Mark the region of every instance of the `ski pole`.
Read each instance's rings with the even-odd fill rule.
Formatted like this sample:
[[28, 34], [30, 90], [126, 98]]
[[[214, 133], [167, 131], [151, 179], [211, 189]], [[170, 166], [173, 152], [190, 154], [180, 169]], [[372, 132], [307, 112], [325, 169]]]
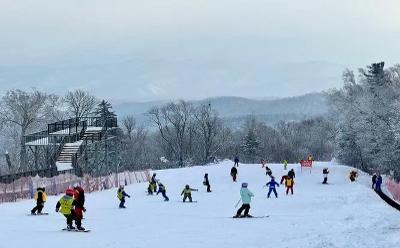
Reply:
[[239, 199], [235, 206], [236, 209], [237, 207], [241, 201], [241, 199]]

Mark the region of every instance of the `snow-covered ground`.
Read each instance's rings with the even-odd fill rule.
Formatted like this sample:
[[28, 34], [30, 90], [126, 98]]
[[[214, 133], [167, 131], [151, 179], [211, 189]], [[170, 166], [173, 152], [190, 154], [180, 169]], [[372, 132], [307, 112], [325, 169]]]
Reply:
[[[350, 183], [347, 177], [350, 168], [329, 163], [317, 163], [311, 174], [306, 170], [301, 173], [298, 165], [288, 165], [296, 171], [294, 195], [285, 196], [283, 186], [278, 188], [279, 198], [266, 198], [267, 189], [263, 187], [267, 180], [264, 169], [259, 165], [240, 165], [238, 183], [233, 183], [229, 174], [233, 162], [224, 162], [218, 165], [158, 171], [157, 176], [167, 187], [167, 194], [170, 198], [170, 202], [164, 202], [161, 196], [146, 196], [147, 183], [128, 186], [125, 190], [133, 197], [127, 200], [127, 209], [118, 209], [118, 202], [115, 189], [87, 195], [86, 214], [82, 224], [93, 232], [87, 233], [66, 232], [60, 231], [65, 225], [65, 218], [54, 210], [58, 197], [50, 197], [43, 211], [50, 212], [49, 216], [26, 216], [35, 203], [31, 200], [0, 205], [0, 247], [56, 247], [60, 248], [69, 247], [123, 248], [160, 247], [165, 248], [172, 247], [195, 248], [216, 247], [220, 248], [281, 247], [305, 247], [309, 248], [336, 247], [386, 247], [391, 248], [398, 247], [400, 243], [400, 233], [399, 212], [384, 203], [369, 187], [370, 178], [361, 175], [357, 183]], [[270, 218], [250, 219], [231, 219], [235, 212], [234, 206], [239, 198], [240, 182], [249, 182], [249, 188], [255, 195], [250, 213], [256, 216], [270, 215]], [[192, 194], [197, 203], [181, 203], [180, 193], [186, 183], [200, 191]], [[323, 166], [330, 167], [329, 185], [321, 185]], [[208, 173], [213, 193], [208, 193], [202, 184], [203, 174]], [[284, 173], [282, 165], [274, 164], [270, 166], [278, 180]]]

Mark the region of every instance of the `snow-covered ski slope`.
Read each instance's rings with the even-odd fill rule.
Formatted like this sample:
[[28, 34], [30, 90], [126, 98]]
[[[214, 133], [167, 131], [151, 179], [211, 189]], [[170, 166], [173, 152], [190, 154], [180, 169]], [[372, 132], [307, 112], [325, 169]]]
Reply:
[[[316, 163], [311, 174], [305, 169], [302, 174], [298, 165], [288, 165], [296, 171], [294, 195], [285, 196], [283, 186], [278, 188], [279, 198], [266, 199], [267, 189], [263, 187], [267, 180], [264, 169], [259, 165], [239, 165], [238, 183], [233, 183], [229, 174], [233, 162], [227, 161], [217, 165], [157, 171], [157, 176], [167, 187], [167, 194], [170, 198], [170, 202], [164, 202], [161, 196], [146, 196], [147, 183], [128, 186], [125, 190], [133, 197], [127, 200], [127, 209], [118, 209], [118, 202], [115, 189], [87, 195], [86, 214], [82, 224], [93, 231], [89, 233], [64, 232], [60, 230], [65, 227], [65, 218], [54, 210], [58, 197], [50, 197], [43, 211], [51, 213], [47, 216], [26, 216], [35, 203], [30, 200], [0, 205], [0, 247], [55, 247], [60, 248], [69, 247], [123, 248], [168, 247], [197, 248], [214, 247], [218, 248], [283, 247], [317, 247], [381, 247], [400, 247], [400, 213], [384, 203], [369, 187], [370, 178], [361, 175], [358, 182], [352, 183], [346, 177], [351, 168], [330, 163]], [[270, 215], [270, 218], [248, 219], [231, 219], [235, 212], [234, 206], [239, 198], [240, 182], [249, 182], [249, 188], [255, 195], [250, 213], [256, 216]], [[186, 183], [193, 188], [198, 188], [199, 192], [193, 192], [193, 198], [197, 203], [187, 204], [181, 203], [180, 193]], [[208, 172], [213, 193], [206, 193], [206, 188], [202, 185], [203, 175]], [[278, 181], [284, 173], [282, 165], [274, 164], [270, 166]], [[325, 166], [330, 167], [329, 185], [322, 185], [322, 170]]]

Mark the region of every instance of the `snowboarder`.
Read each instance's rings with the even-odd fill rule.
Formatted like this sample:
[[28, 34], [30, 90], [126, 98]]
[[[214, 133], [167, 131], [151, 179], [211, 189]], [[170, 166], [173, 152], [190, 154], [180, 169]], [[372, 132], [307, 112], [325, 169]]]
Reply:
[[235, 181], [236, 183], [236, 180], [238, 172], [236, 167], [234, 165], [231, 169], [231, 175], [234, 183]]
[[285, 170], [287, 170], [288, 162], [289, 161], [285, 160], [283, 161], [284, 169]]
[[268, 166], [264, 167], [266, 168], [266, 175], [270, 177], [272, 177], [272, 171]]
[[377, 191], [381, 191], [381, 186], [383, 182], [382, 176], [381, 176], [379, 172], [377, 175], [375, 186], [375, 190]]
[[328, 177], [329, 171], [329, 169], [328, 168], [324, 168], [323, 171], [323, 182], [321, 183], [326, 184], [327, 184]]
[[289, 175], [285, 182], [285, 185], [287, 189], [286, 190], [286, 195], [288, 195], [290, 189], [292, 195], [293, 195], [293, 191], [294, 179], [291, 177]]
[[56, 212], [59, 212], [65, 216], [67, 221], [67, 230], [72, 230], [76, 228], [73, 226], [73, 220], [75, 220], [76, 227], [78, 230], [82, 231], [86, 230], [81, 226], [81, 221], [77, 221], [75, 212], [74, 208], [77, 204], [76, 200], [74, 200], [73, 195], [74, 195], [74, 191], [72, 188], [68, 188], [66, 191], [65, 195], [57, 202], [56, 208]]
[[375, 189], [375, 187], [377, 179], [377, 175], [375, 172], [372, 177], [372, 188]]
[[130, 195], [125, 192], [124, 187], [123, 185], [120, 185], [118, 190], [117, 192], [117, 196], [120, 201], [119, 208], [126, 208], [124, 204], [125, 204], [125, 197], [131, 198], [130, 197]]
[[188, 197], [190, 203], [191, 201], [192, 203], [192, 199], [191, 192], [194, 191], [198, 191], [198, 189], [194, 189], [190, 188], [189, 184], [188, 186], [187, 184], [181, 193], [182, 196], [183, 194], [183, 202], [185, 202]]
[[164, 198], [164, 201], [169, 201], [169, 199], [167, 195], [166, 194], [166, 187], [160, 182], [158, 182], [158, 190], [156, 194], [158, 195], [160, 192]]
[[288, 177], [289, 177], [293, 179], [295, 178], [295, 174], [294, 169], [291, 169], [288, 173]]
[[153, 173], [150, 183], [149, 189], [150, 187], [149, 193], [151, 190], [151, 194], [152, 194], [156, 192], [157, 192], [157, 184], [156, 173]]
[[84, 206], [85, 201], [85, 197], [83, 188], [81, 187], [79, 183], [76, 183], [74, 186], [74, 199], [75, 199], [77, 203], [75, 206], [76, 222], [78, 222], [79, 227], [81, 225], [79, 224], [83, 218], [83, 212], [86, 212], [86, 210]]
[[[247, 188], [248, 186], [248, 184], [244, 182], [242, 185], [240, 192], [241, 199], [242, 203], [242, 205], [238, 210], [234, 218], [245, 217], [253, 217], [249, 214], [251, 199], [255, 195]], [[244, 209], [244, 215], [241, 215], [241, 214]]]
[[38, 187], [36, 192], [34, 196], [34, 198], [36, 201], [36, 206], [31, 210], [31, 214], [34, 215], [36, 214], [36, 210], [38, 215], [42, 213], [42, 210], [47, 199], [47, 196], [45, 192], [45, 188], [43, 187]]
[[237, 156], [235, 156], [234, 161], [234, 166], [240, 167], [239, 166], [239, 157]]
[[208, 177], [208, 173], [205, 173], [204, 178], [203, 185], [207, 186], [207, 192], [211, 192], [210, 185]]
[[351, 172], [350, 170], [349, 177], [350, 181], [353, 182], [355, 181], [358, 176], [358, 175], [357, 171], [352, 170]]
[[278, 195], [276, 190], [276, 186], [280, 187], [278, 186], [280, 185], [276, 182], [274, 177], [271, 177], [271, 181], [266, 184], [265, 186], [269, 187], [269, 192], [268, 190], [267, 198], [271, 198], [270, 197], [271, 192], [275, 192], [274, 193], [277, 199], [278, 197]]

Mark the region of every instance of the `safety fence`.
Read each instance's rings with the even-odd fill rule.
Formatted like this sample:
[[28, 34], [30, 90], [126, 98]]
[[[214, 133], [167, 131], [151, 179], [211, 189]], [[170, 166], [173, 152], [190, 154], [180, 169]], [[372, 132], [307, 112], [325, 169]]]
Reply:
[[391, 194], [394, 200], [399, 201], [400, 201], [400, 183], [398, 183], [395, 181], [391, 179], [387, 178], [385, 181], [385, 184], [386, 188]]
[[29, 199], [33, 198], [36, 187], [45, 187], [47, 195], [57, 195], [65, 192], [67, 188], [72, 186], [77, 182], [87, 192], [99, 191], [112, 188], [121, 185], [127, 185], [137, 183], [146, 182], [150, 180], [151, 176], [151, 170], [144, 170], [142, 171], [126, 171], [117, 174], [113, 173], [107, 176], [99, 177], [94, 177], [87, 175], [78, 178], [76, 175], [67, 173], [49, 178], [36, 176], [34, 177], [23, 177], [6, 184], [0, 182], [0, 203], [9, 202], [14, 202], [20, 199]]

